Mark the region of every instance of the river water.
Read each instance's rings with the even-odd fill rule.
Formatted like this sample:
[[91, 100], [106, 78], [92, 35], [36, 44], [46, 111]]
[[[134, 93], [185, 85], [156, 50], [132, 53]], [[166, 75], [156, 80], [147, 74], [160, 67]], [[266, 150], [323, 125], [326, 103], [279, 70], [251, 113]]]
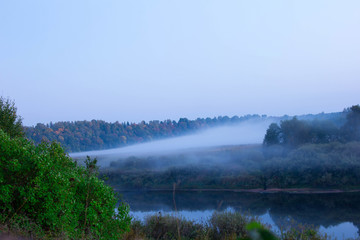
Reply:
[[[360, 193], [333, 193], [311, 194], [285, 193], [254, 193], [219, 191], [177, 191], [175, 194], [175, 202], [177, 210], [177, 214], [187, 219], [199, 222], [204, 222], [211, 216], [214, 211], [238, 211], [250, 214], [256, 216], [264, 223], [270, 225], [273, 231], [278, 232], [291, 224], [307, 224], [319, 229], [321, 232], [338, 239], [359, 238], [360, 220]], [[131, 211], [131, 215], [136, 219], [143, 221], [147, 215], [162, 213], [175, 214], [173, 196], [173, 192], [169, 191], [130, 191], [126, 192], [120, 192], [126, 202], [130, 205]]]

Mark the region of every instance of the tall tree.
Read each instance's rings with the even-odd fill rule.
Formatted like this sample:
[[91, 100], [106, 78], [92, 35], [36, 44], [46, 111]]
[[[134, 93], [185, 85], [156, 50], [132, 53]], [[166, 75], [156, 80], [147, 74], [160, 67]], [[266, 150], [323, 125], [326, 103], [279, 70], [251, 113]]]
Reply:
[[282, 131], [283, 137], [283, 143], [288, 146], [291, 147], [296, 147], [302, 144], [307, 143], [311, 141], [310, 128], [307, 122], [298, 120], [295, 116], [293, 119], [281, 122], [280, 127]]
[[266, 133], [263, 143], [265, 146], [269, 146], [279, 144], [281, 143], [281, 128], [276, 123], [272, 123], [267, 130]]
[[1, 129], [11, 137], [17, 137], [24, 136], [24, 134], [22, 124], [22, 119], [17, 114], [17, 108], [15, 107], [15, 103], [9, 99], [5, 99], [2, 97], [0, 97], [0, 129]]
[[359, 105], [355, 105], [351, 107], [349, 112], [347, 115], [347, 120], [342, 130], [343, 130], [343, 137], [344, 137], [346, 141], [360, 141], [360, 107]]

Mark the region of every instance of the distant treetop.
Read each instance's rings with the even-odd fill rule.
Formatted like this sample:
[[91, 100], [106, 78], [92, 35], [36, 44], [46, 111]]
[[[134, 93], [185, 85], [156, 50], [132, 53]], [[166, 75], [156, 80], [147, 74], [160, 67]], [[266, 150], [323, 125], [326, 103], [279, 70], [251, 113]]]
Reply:
[[341, 142], [360, 141], [360, 105], [355, 105], [342, 113], [346, 116], [343, 124], [339, 127], [338, 121], [320, 120], [307, 121], [305, 120], [299, 120], [295, 116], [293, 119], [280, 121], [280, 125], [273, 123], [269, 126], [265, 135], [263, 144], [266, 146], [277, 145], [283, 145], [289, 147], [296, 147], [306, 143], [326, 143], [338, 141]]

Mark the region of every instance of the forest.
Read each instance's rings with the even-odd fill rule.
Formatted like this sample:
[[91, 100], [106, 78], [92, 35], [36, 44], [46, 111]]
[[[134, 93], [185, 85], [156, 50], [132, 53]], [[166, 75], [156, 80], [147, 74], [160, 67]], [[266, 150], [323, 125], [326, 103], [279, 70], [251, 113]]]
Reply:
[[[142, 189], [156, 189], [171, 190], [175, 182], [178, 189], [259, 189], [279, 188], [283, 189], [290, 188], [341, 189], [348, 190], [360, 188], [360, 143], [356, 142], [342, 143], [337, 142], [325, 144], [306, 144], [296, 149], [290, 150], [280, 147], [263, 150], [261, 146], [250, 146], [246, 149], [229, 149], [210, 154], [202, 152], [198, 154], [198, 158], [194, 161], [195, 155], [180, 154], [175, 156], [153, 156], [144, 158], [138, 157], [131, 157], [112, 162], [109, 168], [101, 170], [103, 174], [107, 176], [109, 184], [119, 190]], [[222, 161], [213, 159], [219, 156]]]
[[109, 168], [103, 169], [102, 173], [108, 175], [108, 183], [120, 189], [171, 189], [175, 182], [178, 189], [238, 189], [301, 188], [330, 189], [341, 189], [345, 190], [358, 189], [360, 185], [360, 108], [357, 104], [347, 110], [345, 123], [341, 126], [336, 126], [333, 122], [326, 120], [318, 120], [310, 121], [294, 118], [282, 121], [278, 124], [274, 123], [270, 125], [264, 137], [263, 145], [228, 146], [190, 152], [175, 153], [168, 155], [143, 156], [114, 159]]
[[240, 118], [236, 116], [229, 118], [230, 117], [199, 118], [195, 120], [189, 120], [186, 118], [181, 118], [177, 121], [168, 120], [162, 121], [155, 120], [147, 123], [143, 121], [139, 123], [120, 122], [110, 123], [100, 120], [50, 123], [45, 125], [43, 124], [38, 124], [34, 127], [26, 127], [25, 131], [28, 138], [36, 143], [43, 141], [58, 141], [68, 152], [74, 152], [105, 149], [119, 147], [158, 139], [178, 136], [198, 130], [223, 124], [233, 124], [251, 119], [262, 118], [258, 115], [248, 115]]
[[281, 121], [280, 126], [275, 123], [271, 124], [268, 129], [265, 136], [264, 141], [264, 146], [281, 145], [289, 147], [296, 147], [308, 143], [313, 143], [317, 144], [321, 143], [338, 142], [360, 141], [360, 109], [359, 105], [355, 105], [347, 110], [345, 123], [340, 127], [329, 121], [310, 121], [298, 120], [295, 116], [292, 120]]
[[[210, 118], [198, 118], [195, 120], [190, 120], [186, 118], [181, 118], [177, 121], [171, 120], [166, 120], [162, 121], [156, 120], [148, 122], [143, 121], [139, 123], [120, 122], [110, 123], [100, 120], [65, 122], [60, 122], [45, 124], [38, 123], [35, 127], [23, 127], [27, 138], [37, 144], [44, 142], [58, 141], [68, 152], [75, 152], [106, 149], [120, 147], [166, 138], [174, 137], [193, 133], [197, 131], [213, 127], [227, 125], [235, 125], [247, 121], [272, 119], [277, 121], [291, 119], [291, 117], [286, 115], [281, 117], [269, 117], [265, 115], [246, 115], [240, 117], [236, 116], [230, 117], [226, 116], [222, 116]], [[345, 122], [346, 108], [343, 112], [311, 115], [311, 114], [298, 116], [302, 120], [310, 120], [328, 121], [336, 126], [340, 126]]]

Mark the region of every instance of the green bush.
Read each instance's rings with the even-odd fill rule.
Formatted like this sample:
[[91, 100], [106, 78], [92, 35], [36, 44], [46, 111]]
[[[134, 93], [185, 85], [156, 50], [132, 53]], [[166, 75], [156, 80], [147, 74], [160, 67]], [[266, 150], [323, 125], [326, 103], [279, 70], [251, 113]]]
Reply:
[[311, 226], [300, 224], [296, 226], [293, 226], [287, 231], [281, 233], [281, 239], [288, 240], [306, 239], [309, 240], [325, 240], [330, 238], [325, 234], [325, 235], [320, 234], [318, 230]]
[[145, 228], [143, 228], [146, 236], [150, 239], [179, 239], [179, 233], [182, 239], [195, 239], [199, 236], [202, 231], [203, 227], [201, 224], [197, 224], [191, 221], [189, 221], [183, 218], [172, 215], [162, 215], [160, 212], [159, 214], [150, 216], [145, 219]]
[[238, 212], [223, 211], [225, 212], [214, 212], [211, 217], [202, 223], [198, 223], [184, 219], [184, 218], [166, 214], [164, 215], [160, 214], [151, 215], [146, 218], [144, 222], [136, 220], [132, 222], [131, 229], [124, 237], [124, 240], [135, 240], [142, 239], [146, 240], [161, 239], [172, 239], [185, 240], [189, 239], [204, 240], [213, 240], [217, 239], [226, 240], [309, 240], [326, 240], [331, 238], [325, 234], [320, 234], [319, 229], [311, 226], [300, 224], [295, 222], [287, 226], [287, 230], [275, 233], [270, 230], [269, 226], [257, 221], [255, 216], [244, 215]]
[[0, 97], [0, 129], [1, 129], [5, 132], [11, 137], [15, 137], [24, 136], [24, 134], [22, 124], [22, 118], [17, 115], [16, 110], [15, 103], [12, 101], [8, 99], [4, 99], [3, 97]]
[[22, 137], [11, 137], [0, 128], [0, 223], [10, 228], [21, 219], [39, 227], [37, 236], [58, 237], [65, 239], [77, 239], [81, 238], [92, 239], [115, 239], [120, 238], [122, 234], [128, 230], [131, 219], [128, 214], [130, 208], [125, 204], [121, 203], [115, 212], [118, 200], [114, 193], [112, 188], [106, 185], [97, 176], [96, 160], [87, 159], [86, 166], [79, 166], [68, 157], [61, 146], [57, 143], [42, 143], [37, 146]]
[[223, 237], [231, 238], [232, 235], [236, 238], [240, 237], [244, 238], [248, 237], [247, 232], [246, 225], [253, 220], [246, 216], [238, 212], [225, 211], [223, 212], [214, 212], [210, 218], [209, 221], [211, 239], [223, 239]]

